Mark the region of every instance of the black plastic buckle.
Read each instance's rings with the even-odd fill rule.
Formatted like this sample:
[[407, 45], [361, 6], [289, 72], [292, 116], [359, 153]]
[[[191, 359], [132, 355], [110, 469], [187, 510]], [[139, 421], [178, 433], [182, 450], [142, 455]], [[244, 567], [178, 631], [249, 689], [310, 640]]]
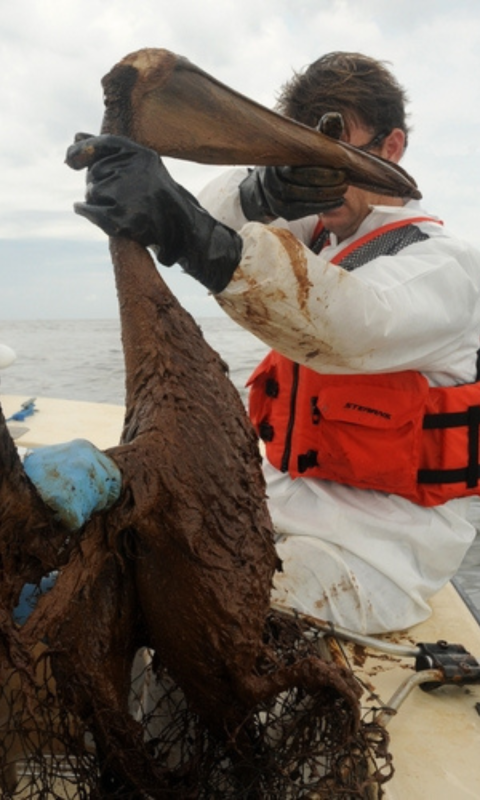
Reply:
[[260, 439], [265, 442], [269, 442], [273, 441], [274, 435], [274, 429], [267, 421], [262, 421], [259, 425], [258, 431]]
[[279, 384], [275, 379], [271, 378], [267, 378], [265, 384], [265, 392], [267, 396], [273, 398], [277, 398], [279, 393]]
[[306, 453], [298, 455], [297, 460], [297, 468], [299, 473], [302, 474], [308, 470], [319, 465], [317, 460], [318, 452], [315, 450], [308, 450]]
[[415, 668], [417, 672], [432, 669], [439, 670], [444, 678], [439, 682], [434, 681], [421, 684], [421, 688], [425, 691], [431, 691], [443, 685], [448, 684], [462, 685], [480, 682], [480, 663], [461, 644], [450, 644], [443, 640], [433, 643], [422, 643], [418, 644], [419, 653], [416, 658]]

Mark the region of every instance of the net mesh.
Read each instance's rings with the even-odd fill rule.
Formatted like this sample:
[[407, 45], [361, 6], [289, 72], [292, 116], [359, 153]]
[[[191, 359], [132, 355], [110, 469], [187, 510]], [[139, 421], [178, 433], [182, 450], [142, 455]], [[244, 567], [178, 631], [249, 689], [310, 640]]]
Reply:
[[[91, 732], [99, 729], [99, 717], [109, 717], [109, 708], [92, 706], [91, 716], [74, 714], [59, 697], [52, 674], [52, 653], [40, 643], [27, 659], [24, 652], [21, 666], [7, 640], [3, 651], [0, 699], [0, 795], [7, 800], [21, 798], [73, 798], [178, 798], [207, 800], [278, 800], [282, 798], [381, 798], [383, 785], [393, 772], [386, 731], [365, 714], [359, 723], [351, 696], [344, 696], [329, 679], [313, 693], [297, 686], [276, 695], [254, 708], [235, 732], [224, 736], [214, 735], [190, 709], [184, 695], [149, 649], [138, 650], [133, 664], [129, 706], [123, 719], [108, 720], [103, 730], [121, 729], [122, 735], [104, 743], [100, 754]], [[257, 668], [261, 674], [312, 656], [325, 663], [331, 660], [330, 651], [320, 633], [300, 620], [274, 612], [267, 619], [264, 638], [270, 657]], [[137, 748], [142, 747], [151, 770], [135, 769]], [[140, 740], [123, 735], [133, 721], [141, 731]], [[72, 681], [84, 680], [73, 668]], [[119, 742], [123, 742], [123, 752], [119, 753]]]

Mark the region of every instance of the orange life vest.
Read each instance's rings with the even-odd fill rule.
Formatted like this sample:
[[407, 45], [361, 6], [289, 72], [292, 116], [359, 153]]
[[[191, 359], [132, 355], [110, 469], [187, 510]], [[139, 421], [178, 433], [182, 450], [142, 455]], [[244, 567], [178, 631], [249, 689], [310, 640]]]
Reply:
[[456, 497], [480, 494], [479, 475], [480, 383], [444, 388], [430, 387], [425, 377], [414, 371], [369, 375], [339, 375], [321, 374], [299, 365], [272, 350], [250, 377], [250, 416], [259, 436], [265, 443], [267, 458], [276, 468], [295, 477], [315, 477], [361, 488], [393, 493], [425, 506], [438, 505]]
[[397, 494], [423, 506], [439, 505], [453, 498], [480, 494], [479, 442], [480, 438], [480, 383], [449, 387], [430, 387], [426, 378], [416, 371], [366, 375], [340, 375], [320, 374], [271, 350], [249, 379], [250, 392], [249, 405], [250, 416], [260, 438], [264, 441], [268, 460], [278, 469], [295, 477], [313, 477], [361, 488]]

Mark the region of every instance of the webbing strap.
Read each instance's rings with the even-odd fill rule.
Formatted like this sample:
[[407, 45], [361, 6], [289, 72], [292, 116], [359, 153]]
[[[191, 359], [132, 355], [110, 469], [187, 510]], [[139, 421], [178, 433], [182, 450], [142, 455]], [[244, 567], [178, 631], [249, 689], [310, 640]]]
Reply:
[[477, 488], [480, 475], [480, 465], [477, 469], [475, 478], [472, 483], [471, 473], [468, 468], [462, 468], [447, 470], [419, 470], [417, 474], [417, 481], [421, 484], [442, 484], [465, 483], [468, 488]]
[[480, 429], [480, 405], [469, 406], [465, 412], [459, 412], [432, 414], [426, 415], [423, 422], [423, 428], [427, 430], [451, 428], [464, 426], [468, 427], [467, 465], [462, 468], [443, 470], [430, 470], [422, 469], [418, 471], [417, 478], [419, 483], [427, 484], [448, 483], [457, 483], [464, 482], [469, 489], [475, 488], [479, 485], [480, 471], [479, 457], [480, 453], [479, 441]]

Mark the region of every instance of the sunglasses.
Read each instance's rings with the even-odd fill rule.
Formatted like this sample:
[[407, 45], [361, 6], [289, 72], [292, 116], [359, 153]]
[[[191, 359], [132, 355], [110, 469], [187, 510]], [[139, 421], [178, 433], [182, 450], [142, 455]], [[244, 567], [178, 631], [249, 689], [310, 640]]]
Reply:
[[356, 149], [366, 152], [379, 147], [382, 143], [389, 135], [391, 131], [387, 130], [376, 134], [370, 141], [363, 145], [357, 146], [356, 145]]

